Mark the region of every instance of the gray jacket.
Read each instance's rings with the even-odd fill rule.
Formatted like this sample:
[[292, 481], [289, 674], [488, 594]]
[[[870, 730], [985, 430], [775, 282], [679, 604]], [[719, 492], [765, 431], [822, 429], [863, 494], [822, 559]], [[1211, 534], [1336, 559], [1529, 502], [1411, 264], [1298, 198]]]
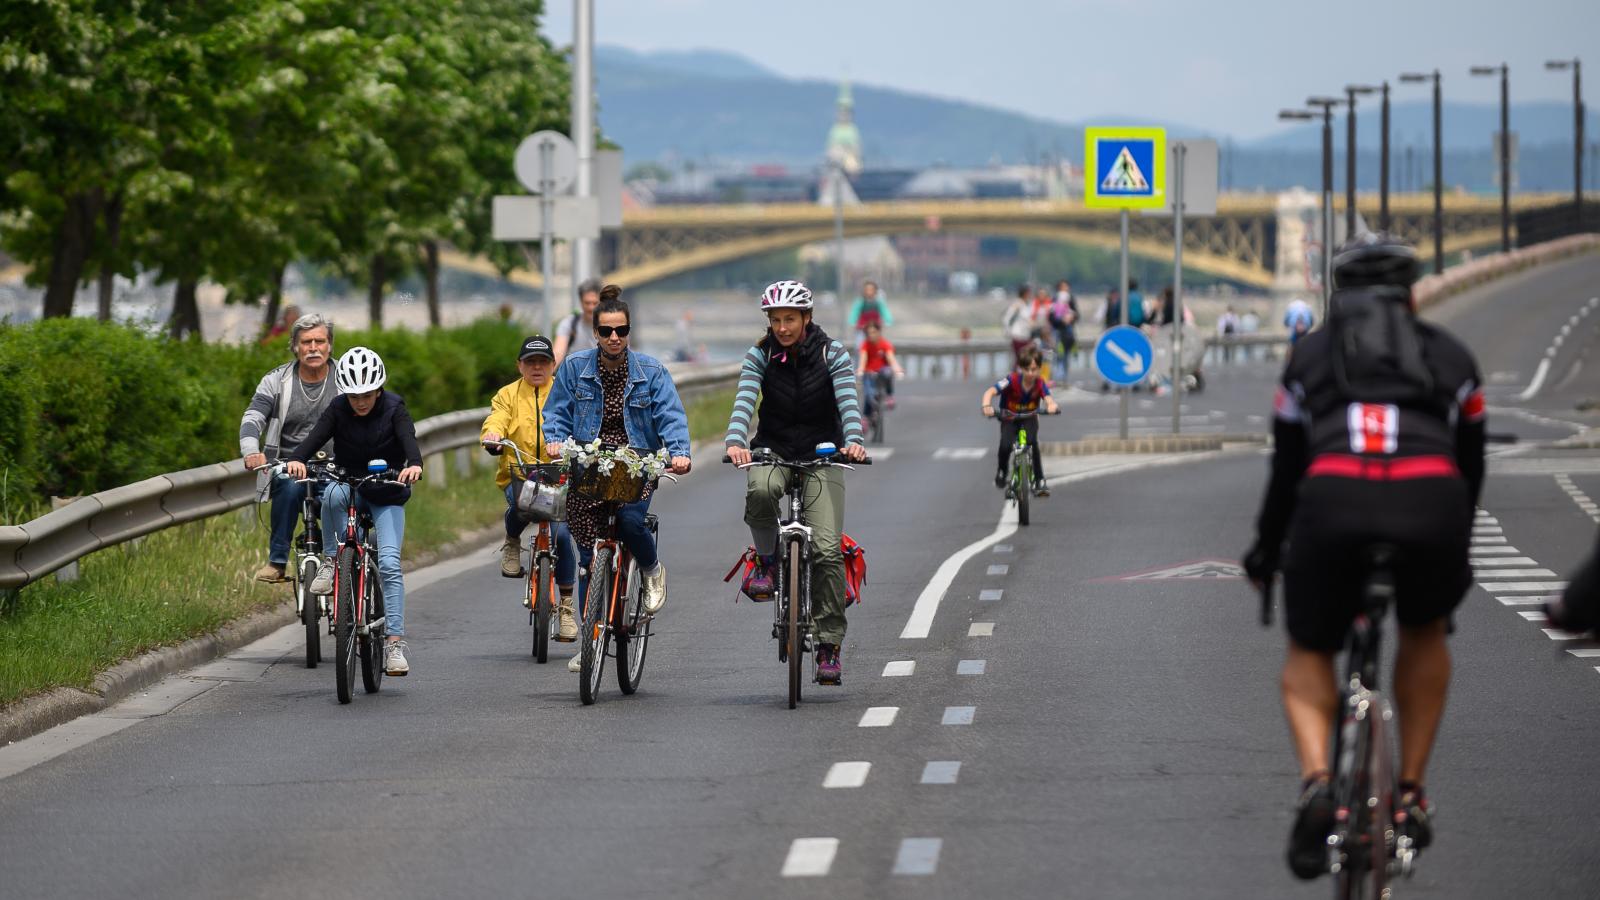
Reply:
[[[291, 361], [274, 368], [261, 379], [248, 406], [241, 419], [239, 437], [241, 455], [246, 456], [259, 452], [264, 453], [269, 464], [277, 461], [281, 454], [281, 434], [292, 396], [291, 392], [297, 376], [298, 361]], [[328, 377], [336, 396], [341, 393], [334, 375], [331, 371]], [[258, 489], [265, 489], [265, 475], [259, 479]]]

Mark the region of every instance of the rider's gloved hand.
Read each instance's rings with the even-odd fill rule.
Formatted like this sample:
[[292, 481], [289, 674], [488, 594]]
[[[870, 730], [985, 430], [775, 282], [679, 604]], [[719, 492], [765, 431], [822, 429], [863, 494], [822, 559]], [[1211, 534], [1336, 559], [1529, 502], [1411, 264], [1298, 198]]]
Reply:
[[1249, 580], [1259, 588], [1269, 583], [1279, 570], [1280, 566], [1279, 554], [1275, 545], [1265, 545], [1258, 540], [1246, 553], [1241, 561]]

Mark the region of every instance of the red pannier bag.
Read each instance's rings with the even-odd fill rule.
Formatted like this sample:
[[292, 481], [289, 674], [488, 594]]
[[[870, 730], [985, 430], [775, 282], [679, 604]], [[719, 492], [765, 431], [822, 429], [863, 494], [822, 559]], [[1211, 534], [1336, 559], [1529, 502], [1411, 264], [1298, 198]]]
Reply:
[[[861, 602], [861, 590], [866, 579], [867, 567], [864, 549], [845, 533], [841, 540], [841, 551], [844, 558], [847, 605], [854, 605]], [[725, 583], [742, 573], [747, 574], [759, 563], [759, 557], [753, 547], [747, 547], [724, 578]]]

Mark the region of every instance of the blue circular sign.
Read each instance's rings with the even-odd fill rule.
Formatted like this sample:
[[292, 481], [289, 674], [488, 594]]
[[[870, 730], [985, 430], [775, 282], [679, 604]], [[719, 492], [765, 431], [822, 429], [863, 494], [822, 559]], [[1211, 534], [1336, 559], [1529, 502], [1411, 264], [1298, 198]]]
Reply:
[[1096, 344], [1094, 354], [1095, 365], [1104, 380], [1119, 386], [1129, 386], [1139, 383], [1147, 374], [1153, 361], [1153, 346], [1142, 331], [1132, 326], [1120, 325], [1108, 330], [1101, 335]]

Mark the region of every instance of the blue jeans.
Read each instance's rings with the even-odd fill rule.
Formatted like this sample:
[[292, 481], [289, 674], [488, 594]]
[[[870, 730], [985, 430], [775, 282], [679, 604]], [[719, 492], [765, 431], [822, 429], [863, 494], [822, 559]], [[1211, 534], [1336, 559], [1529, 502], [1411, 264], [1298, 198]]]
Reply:
[[[650, 503], [650, 497], [640, 501], [624, 504], [619, 507], [617, 517], [617, 536], [631, 554], [641, 571], [653, 568], [659, 562], [655, 541], [646, 524], [645, 519]], [[593, 545], [579, 548], [584, 574], [579, 587], [579, 611], [588, 593], [588, 570], [592, 561]]]
[[[405, 524], [404, 506], [398, 505], [371, 505], [357, 495], [357, 509], [368, 512], [373, 521], [378, 553], [377, 563], [386, 613], [388, 636], [404, 636], [404, 584], [401, 566], [401, 553]], [[323, 510], [325, 537], [325, 551], [331, 561], [334, 557], [347, 527], [347, 507], [350, 487], [345, 484], [333, 484], [324, 493]]]
[[[274, 565], [286, 566], [296, 529], [301, 520], [302, 505], [309, 486], [290, 478], [276, 477], [269, 480], [271, 535], [269, 545], [269, 562]], [[325, 542], [331, 538], [329, 508], [324, 504], [321, 511], [322, 527]]]
[[876, 372], [866, 372], [861, 381], [863, 398], [862, 403], [863, 414], [870, 416], [879, 401], [878, 390], [881, 380], [885, 395], [892, 396], [894, 392], [893, 375], [891, 370], [885, 369]]
[[[556, 522], [551, 529], [556, 556], [556, 584], [562, 587], [571, 587], [576, 580], [577, 558], [577, 549], [566, 522]], [[508, 508], [504, 518], [508, 540], [518, 541], [530, 521], [519, 515], [516, 506], [516, 493], [522, 483], [514, 480], [504, 488]]]

